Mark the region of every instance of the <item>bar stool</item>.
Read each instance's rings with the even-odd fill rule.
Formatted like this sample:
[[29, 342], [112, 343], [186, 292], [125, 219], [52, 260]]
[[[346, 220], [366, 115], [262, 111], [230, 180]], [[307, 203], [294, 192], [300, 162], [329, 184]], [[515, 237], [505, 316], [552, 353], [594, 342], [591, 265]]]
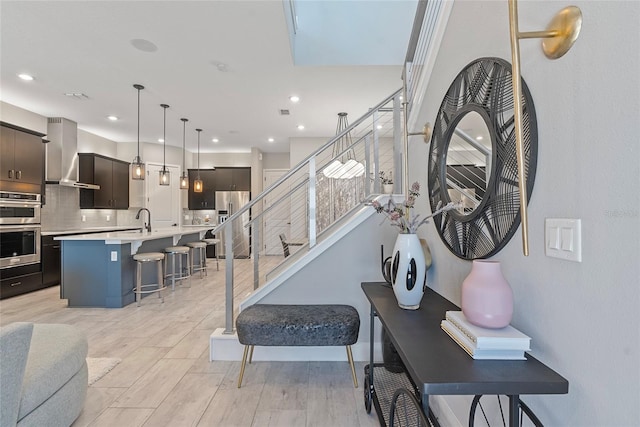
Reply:
[[[204, 271], [204, 275], [207, 275], [206, 256], [206, 251], [207, 243], [199, 241], [197, 242], [190, 242], [185, 245], [191, 248], [191, 275], [198, 271], [200, 272], [200, 276], [202, 279]], [[198, 266], [195, 265], [196, 257], [198, 260]]]
[[[207, 238], [202, 240], [202, 242], [206, 243], [208, 247], [208, 245], [212, 245], [215, 247], [216, 255], [217, 270], [219, 270], [219, 252], [217, 246], [220, 242], [222, 240], [215, 238]], [[206, 263], [206, 255], [205, 257], [205, 265]]]
[[[162, 266], [163, 261], [165, 257], [164, 253], [154, 252], [148, 253], [140, 253], [133, 255], [133, 258], [136, 262], [136, 282], [133, 291], [136, 297], [137, 306], [140, 306], [141, 299], [143, 294], [157, 292], [162, 303], [164, 303], [164, 298], [161, 292], [166, 288], [164, 285], [164, 280]], [[157, 283], [147, 284], [142, 284], [142, 265], [149, 262], [157, 262]], [[157, 288], [146, 290], [146, 288], [150, 288], [153, 287]]]
[[[175, 281], [177, 280], [181, 281], [185, 279], [189, 278], [189, 286], [191, 285], [190, 262], [190, 248], [186, 246], [172, 246], [164, 249], [166, 257], [164, 279], [171, 278], [172, 290], [173, 292], [175, 289]], [[171, 273], [167, 273], [169, 264], [171, 264]], [[183, 265], [183, 257], [186, 259]]]

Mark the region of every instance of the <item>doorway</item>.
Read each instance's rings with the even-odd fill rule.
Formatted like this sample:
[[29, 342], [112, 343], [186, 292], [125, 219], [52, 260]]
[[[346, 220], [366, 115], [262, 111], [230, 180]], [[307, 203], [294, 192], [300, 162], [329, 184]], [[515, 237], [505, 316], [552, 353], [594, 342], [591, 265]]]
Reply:
[[180, 198], [179, 179], [180, 171], [178, 166], [166, 165], [170, 173], [170, 185], [160, 185], [158, 176], [163, 165], [160, 164], [147, 163], [147, 178], [145, 182], [146, 191], [145, 206], [152, 214], [152, 228], [155, 229], [169, 227], [180, 224]]

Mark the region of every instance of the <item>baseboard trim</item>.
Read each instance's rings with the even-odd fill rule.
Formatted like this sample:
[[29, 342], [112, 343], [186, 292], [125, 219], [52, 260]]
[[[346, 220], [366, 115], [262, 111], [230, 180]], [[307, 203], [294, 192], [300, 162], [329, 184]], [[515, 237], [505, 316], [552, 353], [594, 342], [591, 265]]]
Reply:
[[439, 424], [442, 426], [459, 427], [463, 427], [463, 425], [460, 421], [455, 415], [451, 408], [448, 404], [446, 400], [446, 396], [435, 395], [431, 395], [429, 399], [430, 410], [431, 409], [438, 420]]

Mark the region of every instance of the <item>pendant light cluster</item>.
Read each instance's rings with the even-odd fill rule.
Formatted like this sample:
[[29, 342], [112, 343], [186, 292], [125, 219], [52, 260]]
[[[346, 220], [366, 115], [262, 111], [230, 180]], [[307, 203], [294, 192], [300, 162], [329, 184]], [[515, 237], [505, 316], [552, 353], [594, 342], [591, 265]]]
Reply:
[[[364, 175], [365, 169], [364, 165], [356, 160], [355, 151], [352, 147], [352, 140], [350, 132], [348, 133], [335, 142], [333, 152], [334, 161], [329, 164], [323, 171], [324, 177], [336, 179], [350, 179]], [[346, 112], [340, 112], [338, 115], [338, 121], [336, 129], [336, 135], [339, 135], [349, 127]], [[340, 160], [346, 157], [347, 160], [344, 163]], [[346, 153], [341, 154], [346, 150]]]
[[164, 115], [163, 122], [163, 165], [159, 173], [159, 185], [170, 186], [170, 172], [166, 166], [166, 111], [169, 106], [170, 105], [164, 104], [159, 105], [163, 108], [163, 117]]
[[185, 167], [185, 144], [186, 126], [187, 118], [180, 118], [183, 123], [183, 154], [182, 169], [182, 173], [180, 179], [180, 189], [188, 190], [189, 186], [189, 181], [187, 173]]
[[[137, 91], [137, 154], [134, 158], [131, 164], [131, 176], [133, 180], [145, 180], [145, 165], [140, 156], [140, 91], [144, 89], [144, 86], [139, 84], [132, 85]], [[159, 172], [159, 184], [165, 186], [171, 186], [170, 171], [166, 164], [166, 111], [170, 106], [166, 104], [159, 104], [163, 109], [163, 165]], [[180, 189], [189, 189], [189, 178], [186, 169], [185, 152], [186, 154], [186, 126], [187, 118], [181, 118], [183, 125], [183, 146], [182, 173], [180, 177]], [[203, 129], [195, 129], [198, 133], [198, 171], [197, 178], [193, 181], [194, 192], [203, 192], [203, 182], [200, 178], [200, 133]]]
[[203, 192], [203, 182], [200, 177], [200, 133], [203, 129], [196, 129], [197, 133], [198, 133], [197, 140], [197, 176], [195, 180], [194, 181], [194, 192], [200, 193]]
[[133, 180], [145, 180], [145, 166], [141, 159], [140, 154], [140, 91], [144, 89], [144, 86], [137, 84], [132, 85], [137, 91], [137, 100], [138, 98], [137, 107], [137, 156], [133, 160], [131, 167], [131, 175]]

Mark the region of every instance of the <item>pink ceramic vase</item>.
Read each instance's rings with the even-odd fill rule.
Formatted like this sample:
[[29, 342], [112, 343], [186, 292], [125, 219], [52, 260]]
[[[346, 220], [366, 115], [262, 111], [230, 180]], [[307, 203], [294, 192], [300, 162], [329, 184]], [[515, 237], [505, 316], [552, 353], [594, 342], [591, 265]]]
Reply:
[[463, 313], [469, 322], [481, 327], [490, 328], [503, 328], [510, 324], [513, 312], [513, 295], [511, 287], [502, 274], [499, 261], [474, 260], [470, 274], [466, 277], [462, 284], [461, 303]]

